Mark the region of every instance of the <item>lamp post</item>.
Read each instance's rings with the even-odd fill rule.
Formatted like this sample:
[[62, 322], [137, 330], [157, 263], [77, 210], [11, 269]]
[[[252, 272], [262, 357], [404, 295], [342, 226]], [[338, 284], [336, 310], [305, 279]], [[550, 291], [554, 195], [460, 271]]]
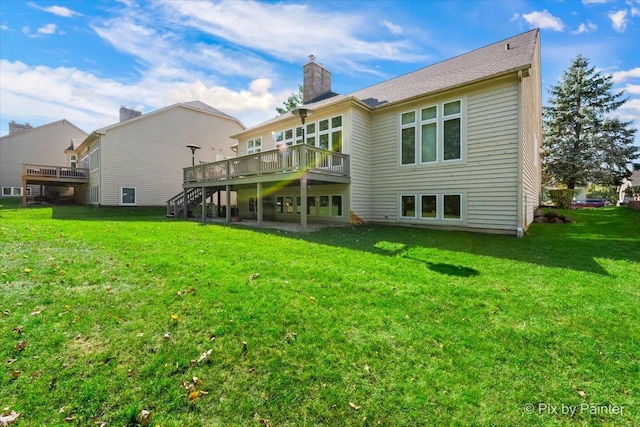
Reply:
[[196, 165], [195, 164], [195, 152], [196, 150], [201, 148], [200, 146], [193, 144], [189, 144], [185, 146], [191, 149], [192, 155], [192, 166]]
[[291, 111], [293, 115], [300, 117], [302, 125], [302, 143], [304, 144], [306, 143], [305, 136], [305, 125], [306, 117], [307, 117], [314, 112], [310, 109], [302, 107], [298, 107]]

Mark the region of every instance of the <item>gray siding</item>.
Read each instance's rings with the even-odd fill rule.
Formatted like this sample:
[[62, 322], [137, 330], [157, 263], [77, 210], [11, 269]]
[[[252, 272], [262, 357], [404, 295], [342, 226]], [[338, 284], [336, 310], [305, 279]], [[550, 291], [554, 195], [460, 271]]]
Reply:
[[[428, 225], [442, 225], [492, 231], [515, 232], [518, 224], [517, 212], [518, 186], [518, 82], [515, 76], [479, 86], [465, 93], [452, 93], [436, 98], [428, 98], [375, 114], [371, 129], [371, 220], [376, 221]], [[466, 131], [466, 160], [457, 163], [433, 165], [401, 166], [399, 160], [399, 114], [404, 111], [446, 101], [462, 98], [466, 105], [463, 126]], [[400, 218], [399, 205], [400, 194], [425, 194], [462, 193], [463, 203], [462, 222], [446, 220], [441, 221]]]
[[534, 60], [528, 76], [522, 79], [522, 97], [521, 101], [522, 127], [521, 141], [522, 151], [522, 187], [521, 192], [523, 198], [519, 201], [523, 207], [521, 226], [524, 232], [533, 221], [534, 211], [539, 204], [541, 184], [541, 159], [539, 153], [542, 143], [542, 117], [540, 75], [540, 52], [538, 43], [535, 50]]
[[153, 206], [164, 205], [168, 199], [182, 191], [183, 168], [191, 165], [192, 155], [186, 144], [195, 144], [202, 147], [195, 152], [195, 162], [203, 161], [210, 162], [215, 161], [218, 154], [230, 157], [235, 155], [229, 148], [234, 142], [229, 136], [242, 130], [241, 126], [235, 121], [179, 106], [138, 118], [107, 130], [106, 135], [101, 137], [101, 166], [99, 182], [101, 204], [108, 206], [120, 205], [120, 190], [123, 186], [136, 188], [136, 204], [140, 206]]
[[88, 135], [66, 120], [62, 120], [37, 127], [0, 138], [0, 187], [22, 187], [23, 163], [58, 166], [69, 166], [69, 158], [65, 151], [71, 144], [73, 139], [83, 140]]
[[351, 119], [347, 121], [350, 127], [347, 136], [350, 148], [349, 152], [350, 158], [351, 185], [350, 208], [351, 212], [358, 218], [367, 221], [371, 219], [371, 207], [370, 192], [371, 182], [370, 159], [370, 148], [369, 144], [370, 138], [370, 121], [369, 114], [359, 108], [354, 107], [350, 110], [348, 115]]

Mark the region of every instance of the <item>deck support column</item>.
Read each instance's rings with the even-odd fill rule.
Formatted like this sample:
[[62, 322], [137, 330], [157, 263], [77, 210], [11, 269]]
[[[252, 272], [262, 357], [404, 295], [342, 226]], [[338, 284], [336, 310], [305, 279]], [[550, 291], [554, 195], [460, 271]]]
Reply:
[[262, 192], [262, 183], [258, 181], [257, 186], [257, 201], [256, 205], [257, 213], [257, 223], [260, 228], [263, 224], [263, 213]]
[[[217, 194], [217, 199], [216, 218], [218, 218], [220, 217], [221, 209], [221, 191], [222, 190], [218, 189]], [[212, 196], [213, 198], [213, 195]]]
[[201, 214], [202, 222], [204, 223], [206, 220], [206, 212], [207, 208], [206, 197], [206, 187], [202, 187], [201, 192], [202, 190], [202, 210]]
[[226, 185], [225, 189], [226, 197], [226, 216], [225, 221], [228, 223], [232, 222], [231, 221], [231, 189], [230, 185]]
[[308, 180], [306, 176], [305, 176], [300, 179], [300, 188], [301, 206], [300, 219], [301, 231], [307, 231], [307, 182]]
[[22, 181], [22, 203], [23, 207], [26, 207], [27, 205], [27, 182], [26, 178], [23, 178]]
[[188, 207], [187, 194], [187, 190], [185, 187], [183, 190], [183, 218], [186, 219], [188, 218]]

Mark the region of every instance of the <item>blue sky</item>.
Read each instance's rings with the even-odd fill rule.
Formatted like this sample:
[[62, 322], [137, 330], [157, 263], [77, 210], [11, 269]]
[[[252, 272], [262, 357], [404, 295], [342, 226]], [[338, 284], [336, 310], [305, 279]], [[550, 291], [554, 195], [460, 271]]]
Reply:
[[625, 90], [630, 100], [616, 115], [640, 128], [640, 0], [526, 1], [290, 1], [121, 1], [1, 0], [0, 5], [0, 136], [8, 134], [8, 122], [13, 120], [38, 126], [65, 118], [88, 132], [118, 121], [118, 110], [122, 105], [148, 112], [179, 102], [200, 100], [240, 119], [248, 127], [273, 117], [276, 109], [301, 83], [303, 66], [311, 53], [333, 73], [333, 91], [345, 94], [535, 28], [541, 28], [544, 103], [550, 86], [557, 83], [576, 55], [582, 54], [598, 69], [613, 76], [616, 90]]

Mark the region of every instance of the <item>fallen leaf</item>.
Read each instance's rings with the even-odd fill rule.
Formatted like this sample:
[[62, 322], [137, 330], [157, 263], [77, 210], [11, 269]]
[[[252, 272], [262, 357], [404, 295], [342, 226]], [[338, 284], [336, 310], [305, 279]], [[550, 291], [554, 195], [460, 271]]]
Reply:
[[171, 339], [171, 333], [168, 332], [164, 334], [163, 337], [166, 341], [167, 340]]
[[581, 397], [585, 398], [587, 397], [586, 393], [582, 390], [577, 390], [577, 392]]
[[30, 273], [32, 270], [29, 268], [25, 268], [24, 271], [26, 273]]
[[178, 321], [179, 317], [177, 314], [172, 314], [170, 317], [173, 322]]
[[20, 351], [24, 350], [25, 347], [26, 349], [27, 343], [26, 341], [20, 341], [14, 346], [14, 350], [16, 351]]
[[9, 413], [0, 415], [0, 426], [5, 427], [12, 423], [16, 421], [20, 414], [15, 412], [16, 411], [12, 411]]
[[150, 411], [146, 410], [141, 410], [140, 417], [140, 422], [143, 426], [147, 426], [150, 424], [151, 420], [152, 414]]
[[113, 288], [111, 288], [113, 287], [109, 285], [104, 289], [108, 292], [111, 292]]
[[351, 402], [349, 402], [349, 406], [355, 410], [358, 410], [362, 407], [360, 406], [359, 406]]
[[14, 327], [13, 332], [18, 334], [19, 334], [19, 335], [23, 333], [24, 328], [23, 326], [19, 326], [15, 328]]
[[10, 372], [10, 378], [12, 379], [16, 379], [20, 377], [23, 373], [22, 371], [17, 370]]
[[200, 391], [196, 391], [198, 390], [191, 392], [188, 397], [189, 401], [192, 402], [199, 397], [200, 393]]
[[253, 280], [257, 279], [260, 275], [259, 273], [254, 273], [250, 275], [249, 279], [250, 281]]
[[200, 363], [201, 362], [205, 360], [211, 355], [212, 351], [212, 349], [209, 349], [200, 355], [200, 357], [196, 360], [191, 362], [194, 364]]
[[34, 316], [41, 314], [42, 310], [35, 310], [30, 313], [30, 314]]
[[45, 371], [39, 370], [35, 370], [37, 371], [32, 372], [31, 377], [32, 379], [36, 379], [40, 377], [43, 373]]
[[67, 417], [62, 421], [69, 423], [75, 421], [77, 417], [73, 415], [68, 417]]

